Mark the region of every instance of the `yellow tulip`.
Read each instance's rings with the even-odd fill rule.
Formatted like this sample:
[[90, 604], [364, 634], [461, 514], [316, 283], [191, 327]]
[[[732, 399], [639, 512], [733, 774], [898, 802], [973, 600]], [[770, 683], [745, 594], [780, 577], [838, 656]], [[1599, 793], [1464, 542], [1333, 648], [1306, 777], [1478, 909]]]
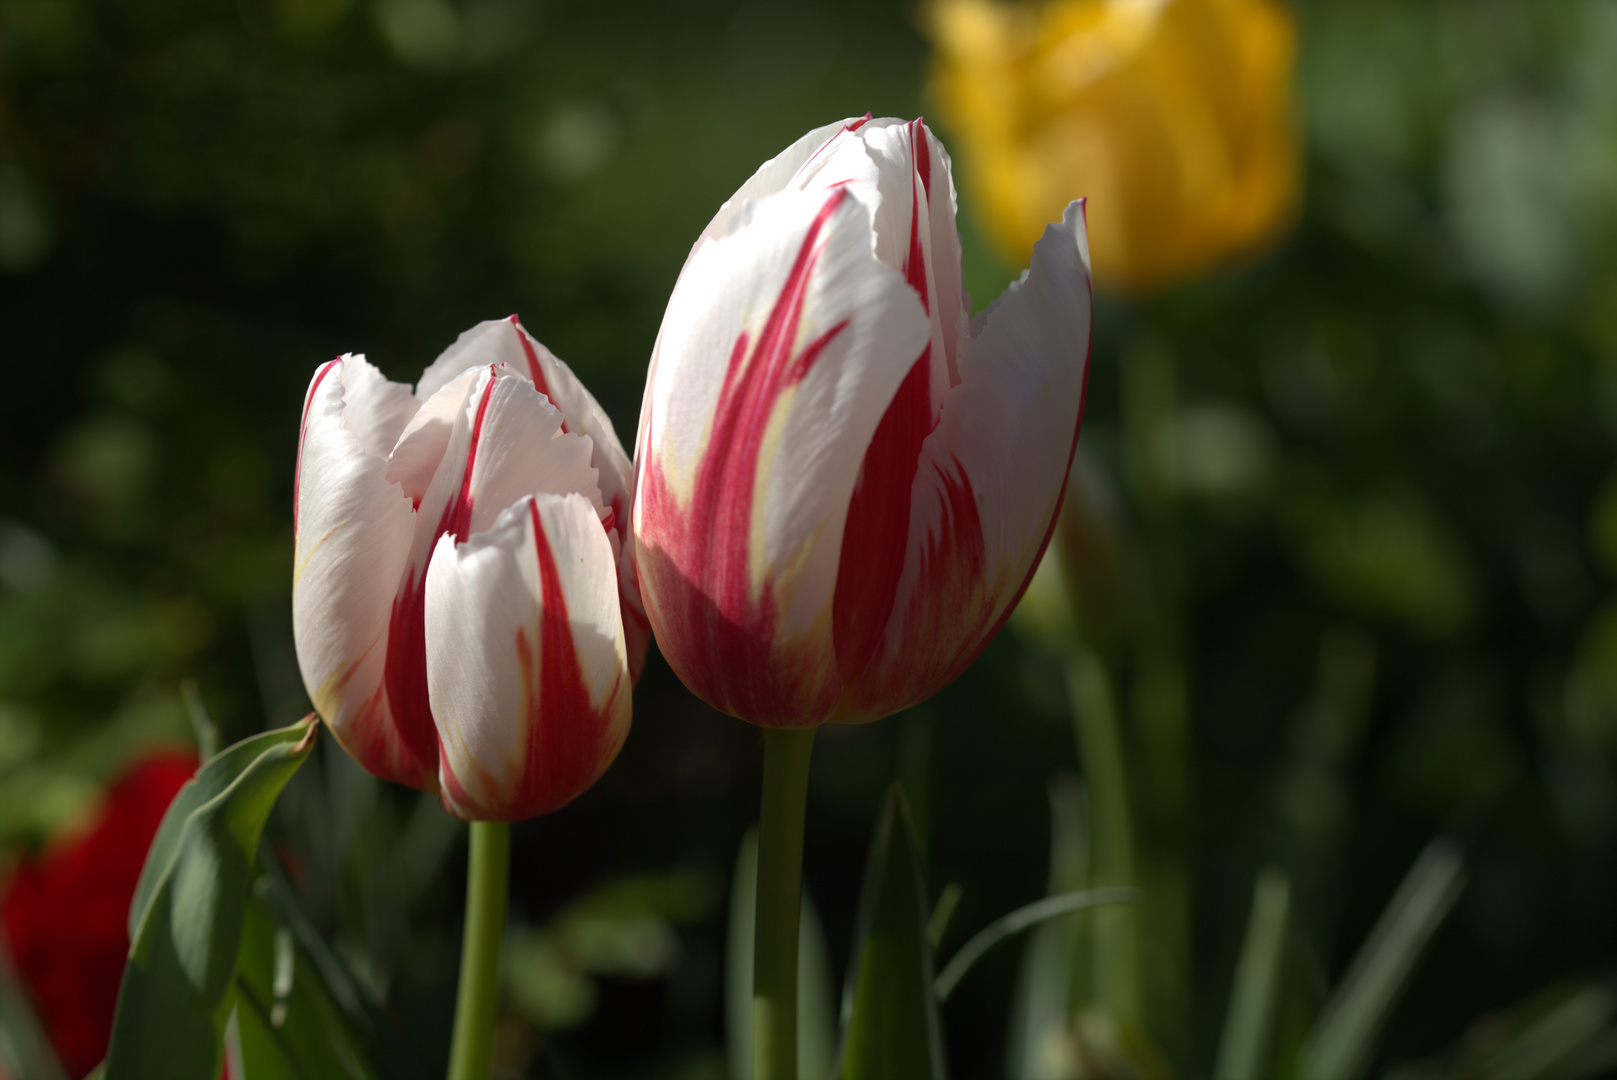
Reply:
[[933, 0], [928, 19], [936, 48], [931, 92], [963, 144], [982, 222], [1011, 264], [1022, 264], [1048, 221], [1073, 197], [1086, 196], [1094, 273], [1097, 281], [1134, 294], [1158, 290], [1277, 237], [1291, 223], [1299, 196], [1300, 166], [1291, 90], [1296, 31], [1291, 12], [1276, 0], [1070, 0], [1016, 5], [991, 0]]

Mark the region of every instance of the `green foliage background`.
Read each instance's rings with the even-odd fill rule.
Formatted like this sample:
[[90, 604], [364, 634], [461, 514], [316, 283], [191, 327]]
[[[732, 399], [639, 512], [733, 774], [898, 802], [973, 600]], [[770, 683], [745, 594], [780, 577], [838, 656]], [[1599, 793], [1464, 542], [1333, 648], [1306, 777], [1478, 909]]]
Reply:
[[[688, 242], [751, 169], [810, 127], [846, 115], [924, 113], [925, 44], [912, 8], [846, 3], [539, 4], [492, 0], [0, 0], [0, 845], [15, 855], [83, 811], [101, 778], [148, 743], [189, 736], [177, 684], [192, 675], [229, 740], [292, 721], [307, 708], [289, 641], [290, 488], [299, 401], [314, 366], [342, 350], [364, 351], [392, 377], [408, 381], [467, 325], [514, 311], [589, 383], [625, 435], [633, 434], [646, 358]], [[1133, 355], [1168, 356], [1177, 378], [1174, 541], [1182, 555], [1190, 729], [1189, 813], [1170, 841], [1189, 858], [1192, 920], [1183, 1024], [1158, 1036], [1185, 1076], [1207, 1072], [1258, 866], [1277, 861], [1294, 876], [1299, 934], [1318, 973], [1334, 979], [1426, 840], [1447, 830], [1467, 845], [1471, 882], [1389, 1029], [1384, 1061], [1442, 1052], [1473, 1020], [1560, 979], [1611, 977], [1616, 928], [1617, 554], [1617, 13], [1599, 0], [1315, 1], [1299, 5], [1309, 194], [1295, 233], [1276, 251], [1144, 305], [1100, 299], [1084, 445], [1129, 492], [1122, 372]], [[624, 757], [577, 805], [516, 830], [515, 911], [537, 928], [522, 947], [562, 954], [558, 1011], [555, 1036], [512, 1019], [513, 1061], [585, 1075], [722, 1074], [722, 886], [757, 799], [757, 735], [700, 704], [653, 658]], [[908, 782], [932, 884], [965, 888], [945, 949], [1044, 888], [1050, 775], [1079, 767], [1059, 666], [1008, 632], [959, 684], [905, 718], [823, 735], [815, 757], [807, 867], [835, 962], [844, 964], [869, 820], [895, 774]], [[309, 872], [312, 908], [405, 1017], [429, 1059], [446, 1042], [459, 869], [412, 880], [447, 844], [403, 794], [369, 787], [325, 747], [276, 827]], [[578, 938], [576, 900], [629, 873], [657, 917], [680, 928], [667, 961], [643, 970]], [[997, 1074], [1017, 956], [1004, 948], [963, 984], [944, 1012], [956, 1075]], [[974, 242], [971, 190], [963, 190], [969, 286], [981, 304], [1012, 276]], [[376, 866], [341, 862], [386, 850], [412, 902], [389, 908]]]

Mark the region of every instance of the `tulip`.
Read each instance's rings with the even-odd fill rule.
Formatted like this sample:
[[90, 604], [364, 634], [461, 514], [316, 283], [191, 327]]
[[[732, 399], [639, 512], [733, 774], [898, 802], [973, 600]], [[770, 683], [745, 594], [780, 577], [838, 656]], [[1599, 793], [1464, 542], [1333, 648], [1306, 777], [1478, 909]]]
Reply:
[[451, 1080], [484, 1080], [489, 1072], [509, 864], [509, 822], [555, 811], [589, 787], [615, 758], [629, 727], [632, 689], [649, 638], [635, 583], [633, 547], [628, 531], [629, 463], [606, 416], [568, 367], [531, 337], [514, 317], [476, 325], [428, 367], [414, 389], [388, 381], [360, 355], [345, 355], [317, 369], [305, 400], [295, 487], [294, 635], [310, 699], [342, 745], [372, 774], [438, 793], [447, 812], [471, 821], [466, 922], [449, 1073]]
[[627, 533], [630, 467], [607, 417], [575, 376], [513, 318], [480, 323], [429, 366], [415, 389], [386, 380], [362, 355], [345, 355], [318, 368], [306, 397], [295, 486], [294, 630], [299, 661], [311, 699], [341, 744], [370, 773], [439, 793], [447, 811], [468, 820], [517, 820], [553, 811], [586, 789], [612, 761], [627, 732], [632, 686], [648, 637], [634, 584], [632, 543]]
[[928, 21], [936, 49], [932, 93], [965, 146], [986, 232], [1005, 255], [1024, 259], [1048, 216], [1078, 192], [1094, 200], [1094, 270], [1101, 283], [1139, 294], [1166, 287], [1276, 238], [1291, 223], [1298, 202], [1301, 167], [1291, 88], [1297, 29], [1287, 7], [1276, 0], [1066, 0], [1016, 5], [990, 0], [933, 0]]
[[1047, 229], [1027, 276], [972, 321], [962, 283], [949, 158], [921, 121], [852, 121], [813, 131], [759, 170], [722, 209], [697, 242], [673, 291], [652, 359], [641, 422], [634, 528], [642, 594], [661, 651], [690, 688], [720, 710], [769, 728], [873, 720], [917, 703], [953, 680], [991, 640], [1023, 589], [1050, 535], [1077, 437], [1089, 348], [1090, 294], [1081, 204]]
[[821, 722], [868, 722], [935, 694], [969, 665], [1002, 626], [1049, 540], [1077, 439], [1087, 369], [1091, 306], [1085, 226], [1080, 202], [1044, 232], [1025, 277], [974, 319], [963, 287], [950, 158], [922, 122], [866, 118], [814, 130], [760, 169], [722, 208], [696, 242], [673, 291], [652, 357], [639, 430], [634, 532], [643, 601], [662, 653], [685, 684], [715, 707], [766, 729], [755, 962], [755, 1061], [761, 1078], [794, 1075], [795, 953], [804, 793], [811, 733]]

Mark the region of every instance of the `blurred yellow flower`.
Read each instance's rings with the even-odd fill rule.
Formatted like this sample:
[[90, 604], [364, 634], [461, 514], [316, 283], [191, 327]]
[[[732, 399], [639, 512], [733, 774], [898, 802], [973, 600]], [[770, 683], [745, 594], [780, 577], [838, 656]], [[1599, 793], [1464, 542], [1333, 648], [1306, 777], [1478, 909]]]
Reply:
[[963, 146], [982, 221], [1010, 263], [1023, 263], [1044, 226], [1072, 198], [1085, 195], [1096, 280], [1127, 292], [1149, 292], [1202, 272], [1223, 259], [1277, 237], [1292, 220], [1300, 186], [1299, 148], [1292, 110], [1292, 73], [1297, 31], [1290, 11], [1276, 0], [1059, 0], [1038, 4], [969, 0], [932, 0], [928, 19], [936, 48], [931, 91]]

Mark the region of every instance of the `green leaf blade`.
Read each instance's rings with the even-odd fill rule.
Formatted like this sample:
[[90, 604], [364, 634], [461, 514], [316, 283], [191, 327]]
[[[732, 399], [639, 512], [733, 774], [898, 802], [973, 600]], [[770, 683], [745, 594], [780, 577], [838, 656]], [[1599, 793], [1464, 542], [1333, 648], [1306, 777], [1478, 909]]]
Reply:
[[1456, 844], [1441, 837], [1429, 844], [1418, 858], [1330, 997], [1301, 1051], [1301, 1080], [1359, 1080], [1369, 1069], [1377, 1039], [1388, 1014], [1427, 944], [1457, 899], [1465, 880], [1463, 856]]
[[929, 918], [918, 848], [901, 788], [894, 784], [881, 810], [868, 858], [851, 963], [843, 1001], [843, 1036], [839, 1072], [842, 1080], [943, 1080], [947, 1076], [928, 928]]
[[1235, 973], [1230, 1003], [1220, 1047], [1214, 1080], [1254, 1080], [1265, 1075], [1270, 1060], [1290, 907], [1290, 885], [1286, 874], [1271, 866], [1258, 874], [1251, 914]]
[[158, 834], [164, 846], [153, 845], [142, 875], [144, 894], [138, 891], [132, 909], [131, 951], [120, 988], [106, 1068], [106, 1080], [132, 1080], [159, 1075], [176, 1080], [215, 1080], [219, 1069], [222, 1033], [234, 1003], [233, 982], [251, 891], [252, 870], [260, 834], [277, 795], [312, 750], [316, 726], [312, 720], [244, 741], [212, 759], [176, 798]]

